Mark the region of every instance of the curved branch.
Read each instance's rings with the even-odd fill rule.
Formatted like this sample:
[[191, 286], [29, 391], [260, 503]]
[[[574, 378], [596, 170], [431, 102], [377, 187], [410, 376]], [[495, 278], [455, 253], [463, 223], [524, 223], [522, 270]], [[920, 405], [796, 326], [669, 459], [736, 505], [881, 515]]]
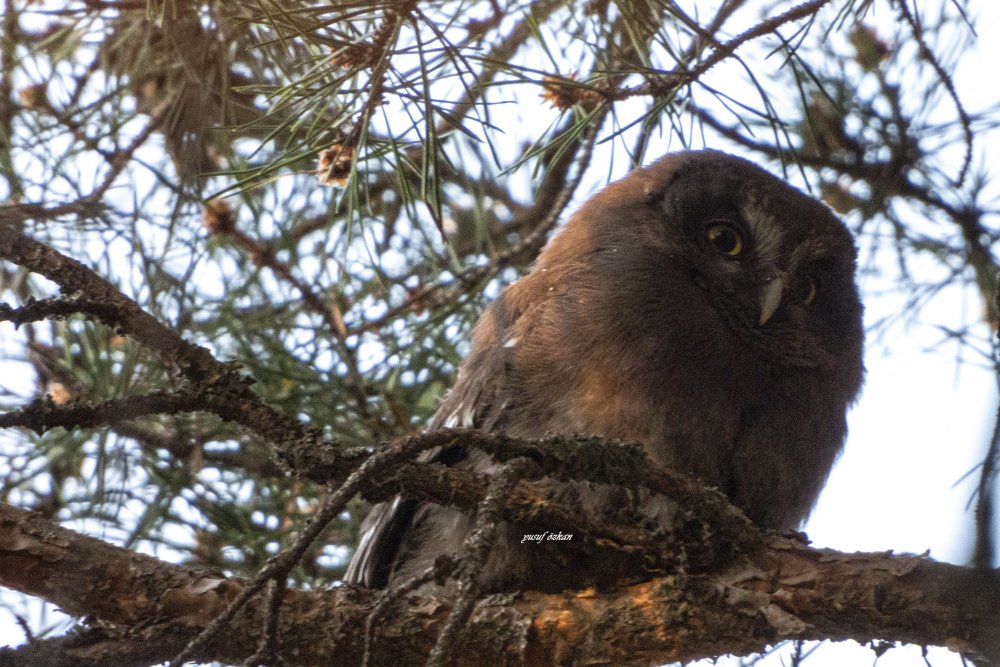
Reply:
[[68, 294], [80, 293], [85, 300], [102, 304], [117, 311], [117, 325], [161, 358], [169, 367], [176, 368], [194, 383], [209, 382], [231, 374], [232, 368], [215, 360], [207, 349], [187, 342], [144, 310], [138, 304], [121, 293], [115, 286], [78, 261], [62, 254], [50, 247], [27, 237], [13, 224], [0, 224], [0, 257], [46, 277], [57, 284]]
[[[0, 259], [10, 261], [54, 281], [66, 294], [79, 294], [82, 301], [101, 305], [101, 310], [115, 325], [118, 330], [131, 336], [161, 359], [169, 368], [177, 370], [195, 386], [204, 389], [205, 408], [223, 418], [242, 425], [268, 440], [280, 450], [301, 445], [307, 448], [340, 450], [340, 444], [323, 437], [321, 432], [271, 408], [249, 389], [250, 381], [239, 376], [237, 364], [218, 361], [206, 348], [188, 342], [118, 290], [114, 285], [80, 262], [26, 236], [12, 224], [0, 223]], [[347, 467], [341, 471], [341, 479], [360, 461], [345, 454], [341, 460]]]

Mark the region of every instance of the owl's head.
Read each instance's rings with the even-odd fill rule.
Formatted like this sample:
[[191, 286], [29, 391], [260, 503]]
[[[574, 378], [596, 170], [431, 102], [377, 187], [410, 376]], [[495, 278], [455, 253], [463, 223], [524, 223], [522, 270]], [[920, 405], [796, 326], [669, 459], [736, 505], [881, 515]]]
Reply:
[[540, 258], [538, 267], [573, 274], [581, 286], [576, 295], [630, 338], [660, 337], [670, 349], [684, 348], [694, 354], [719, 354], [745, 364], [752, 374], [757, 364], [807, 368], [860, 367], [862, 339], [862, 309], [855, 281], [856, 249], [850, 233], [829, 208], [748, 161], [715, 150], [676, 152], [646, 168], [637, 169], [587, 202]]

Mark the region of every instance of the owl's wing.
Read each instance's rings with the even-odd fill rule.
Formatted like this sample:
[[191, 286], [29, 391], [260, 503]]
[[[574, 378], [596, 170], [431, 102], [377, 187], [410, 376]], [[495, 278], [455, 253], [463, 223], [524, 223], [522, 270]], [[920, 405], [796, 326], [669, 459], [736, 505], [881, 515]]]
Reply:
[[[510, 350], [502, 345], [518, 315], [509, 311], [502, 296], [491, 305], [480, 321], [480, 329], [487, 324], [487, 330], [477, 330], [477, 343], [461, 368], [458, 380], [429, 423], [428, 430], [460, 427], [494, 431], [503, 430], [504, 410], [511, 395], [508, 358]], [[363, 522], [358, 546], [345, 572], [344, 582], [358, 584], [373, 588], [385, 588], [394, 569], [401, 546], [412, 527], [416, 513], [424, 503], [396, 496], [392, 501], [376, 504]], [[452, 466], [466, 457], [461, 447], [443, 449], [439, 447], [423, 452], [416, 460], [420, 462], [441, 462]]]

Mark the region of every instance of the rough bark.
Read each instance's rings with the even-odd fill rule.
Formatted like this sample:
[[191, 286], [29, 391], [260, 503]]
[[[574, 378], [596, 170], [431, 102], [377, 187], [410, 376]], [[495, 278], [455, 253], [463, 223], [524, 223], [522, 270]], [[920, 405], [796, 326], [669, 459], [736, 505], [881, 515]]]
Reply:
[[[533, 592], [487, 598], [479, 603], [456, 648], [456, 664], [479, 663], [541, 665], [599, 662], [626, 665], [651, 665], [730, 653], [753, 654], [782, 639], [878, 639], [940, 645], [1000, 660], [1000, 574], [940, 563], [921, 556], [882, 554], [846, 554], [811, 548], [795, 537], [771, 536], [756, 555], [739, 557], [717, 572], [695, 575], [675, 573], [605, 591], [583, 590], [548, 596]], [[91, 627], [61, 639], [41, 641], [0, 652], [0, 665], [146, 665], [171, 658], [242, 589], [244, 582], [218, 573], [166, 563], [59, 527], [25, 510], [0, 504], [0, 584], [51, 601], [73, 616], [86, 617]], [[358, 664], [363, 649], [365, 620], [377, 599], [377, 592], [346, 587], [323, 591], [289, 590], [282, 607], [278, 649], [288, 665]], [[410, 597], [401, 601], [376, 629], [374, 664], [422, 664], [452, 606], [448, 599]], [[198, 659], [237, 663], [255, 652], [265, 620], [266, 600], [257, 599], [238, 616], [228, 632], [203, 650]]]

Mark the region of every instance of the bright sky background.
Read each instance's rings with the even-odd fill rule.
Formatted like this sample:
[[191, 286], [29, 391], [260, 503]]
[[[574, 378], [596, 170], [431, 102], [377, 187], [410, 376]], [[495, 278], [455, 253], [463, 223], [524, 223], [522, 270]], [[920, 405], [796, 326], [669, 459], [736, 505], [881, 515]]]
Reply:
[[[961, 484], [958, 480], [980, 463], [992, 432], [997, 406], [997, 379], [987, 360], [965, 351], [964, 363], [958, 363], [958, 350], [934, 325], [895, 327], [882, 342], [870, 341], [866, 355], [867, 381], [861, 400], [850, 416], [851, 433], [847, 447], [807, 527], [816, 544], [843, 549], [890, 549], [919, 552], [929, 548], [934, 558], [962, 563], [970, 556], [972, 519], [967, 507], [976, 479], [974, 475]], [[1000, 27], [1000, 2], [984, 0], [972, 3], [971, 12], [979, 37], [953, 77], [959, 96], [972, 112], [1000, 103], [1000, 88], [983, 82], [995, 80], [1000, 53], [996, 32]], [[944, 325], [968, 321], [983, 311], [982, 299], [971, 290], [951, 289], [934, 300], [921, 320]], [[1000, 155], [1000, 132], [996, 130], [976, 136], [976, 157]], [[991, 168], [993, 196], [997, 196], [997, 164]], [[983, 338], [989, 335], [986, 323], [979, 324]], [[868, 320], [878, 315], [869, 303]]]
[[[933, 301], [920, 320], [932, 324], [896, 325], [880, 340], [870, 340], [866, 356], [867, 382], [859, 403], [851, 413], [849, 442], [805, 530], [815, 545], [845, 551], [930, 552], [931, 557], [960, 564], [969, 561], [973, 528], [969, 504], [977, 478], [975, 473], [960, 481], [981, 462], [997, 408], [997, 379], [984, 358], [965, 352], [964, 363], [958, 363], [958, 349], [933, 325], [969, 322], [983, 307], [974, 291], [955, 288], [944, 293]], [[981, 0], [971, 3], [971, 13], [980, 37], [953, 77], [960, 97], [973, 113], [1000, 102], [1000, 88], [996, 85], [1000, 51], [1000, 1]], [[813, 665], [870, 665], [876, 658], [870, 650], [846, 644], [822, 646], [822, 654], [807, 662]], [[925, 665], [918, 648], [890, 651], [878, 660], [878, 665]], [[25, 639], [10, 613], [0, 608], [0, 643], [21, 643]], [[976, 136], [976, 156], [1000, 155], [1000, 131]], [[929, 658], [935, 667], [961, 664], [958, 656], [936, 649]], [[892, 302], [883, 298], [875, 309], [869, 301], [867, 319], [876, 320]], [[875, 23], [892, 18], [884, 10]], [[983, 337], [988, 335], [985, 324], [980, 325]], [[774, 656], [767, 664], [779, 664]]]

